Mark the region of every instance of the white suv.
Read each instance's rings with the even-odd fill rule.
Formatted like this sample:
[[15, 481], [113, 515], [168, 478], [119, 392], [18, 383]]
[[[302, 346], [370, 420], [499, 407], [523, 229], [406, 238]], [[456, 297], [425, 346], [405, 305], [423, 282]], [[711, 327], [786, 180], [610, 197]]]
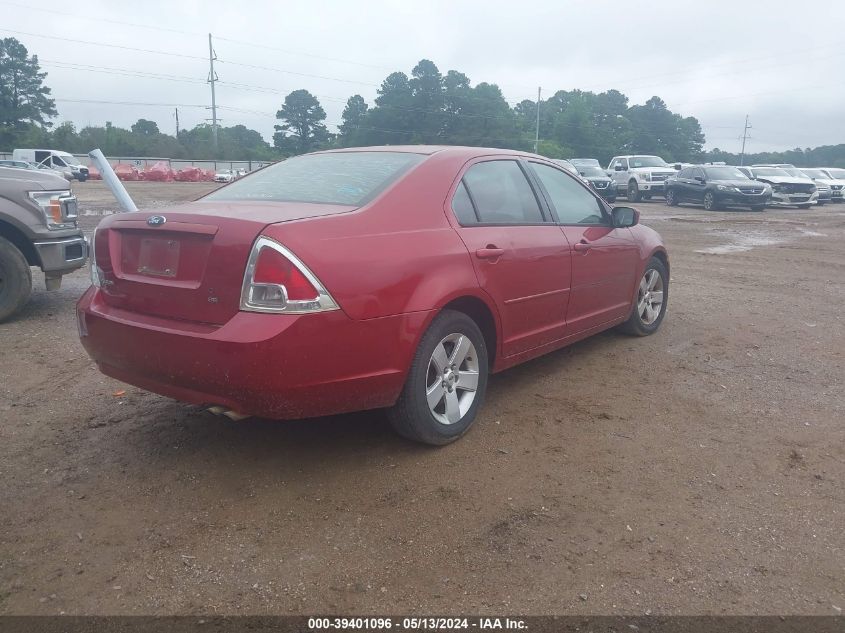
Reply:
[[664, 183], [667, 178], [676, 174], [675, 169], [658, 156], [646, 155], [628, 155], [614, 157], [608, 167], [608, 172], [614, 182], [619, 195], [625, 195], [630, 202], [637, 202], [643, 199], [650, 199], [653, 194], [664, 195]]

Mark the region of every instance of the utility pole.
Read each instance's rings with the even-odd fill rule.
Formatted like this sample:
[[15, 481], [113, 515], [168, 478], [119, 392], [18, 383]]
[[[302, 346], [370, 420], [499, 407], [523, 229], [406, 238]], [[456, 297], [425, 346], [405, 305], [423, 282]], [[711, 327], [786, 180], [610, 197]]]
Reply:
[[746, 145], [746, 141], [748, 137], [747, 134], [748, 130], [752, 128], [751, 127], [748, 122], [750, 116], [746, 115], [744, 130], [742, 140], [742, 148], [740, 158], [740, 166], [743, 166], [744, 162], [744, 157]]
[[538, 95], [536, 111], [536, 127], [535, 131], [534, 154], [538, 153], [539, 136], [540, 114], [541, 88], [542, 87], [538, 87]]
[[212, 130], [213, 147], [216, 152], [218, 145], [217, 114], [216, 109], [215, 83], [218, 79], [214, 69], [214, 62], [216, 59], [212, 44], [212, 34], [208, 33], [209, 53], [209, 59], [210, 67], [208, 83], [210, 83], [211, 89]]
[[175, 110], [176, 133], [176, 137], [178, 141], [178, 138], [180, 130], [179, 125], [179, 120], [178, 107], [176, 107]]

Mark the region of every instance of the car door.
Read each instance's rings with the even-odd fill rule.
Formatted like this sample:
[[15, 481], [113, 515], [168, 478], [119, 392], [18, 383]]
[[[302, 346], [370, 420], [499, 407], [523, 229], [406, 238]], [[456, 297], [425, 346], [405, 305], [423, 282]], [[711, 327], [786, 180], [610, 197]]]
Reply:
[[628, 160], [625, 158], [616, 158], [611, 165], [611, 172], [613, 180], [618, 192], [624, 191], [627, 185]]
[[477, 161], [469, 165], [452, 193], [451, 206], [457, 221], [455, 228], [469, 251], [480, 286], [491, 296], [499, 312], [502, 334], [502, 356], [507, 357], [548, 344], [565, 336], [566, 324], [565, 318], [571, 277], [569, 246], [566, 239], [543, 206], [540, 198], [529, 182], [525, 166], [515, 159], [496, 158]]
[[676, 200], [679, 202], [687, 201], [689, 198], [689, 182], [691, 174], [691, 168], [685, 168], [680, 170], [675, 179], [675, 183], [673, 186], [675, 193]]
[[574, 334], [595, 328], [627, 315], [631, 307], [639, 263], [639, 249], [629, 228], [612, 228], [606, 205], [585, 186], [567, 174], [545, 163], [531, 161], [530, 165], [543, 193], [572, 249], [572, 279], [567, 314], [567, 334]]
[[706, 189], [706, 180], [704, 170], [700, 168], [693, 168], [692, 173], [692, 177], [689, 181], [690, 200], [699, 203], [703, 203]]

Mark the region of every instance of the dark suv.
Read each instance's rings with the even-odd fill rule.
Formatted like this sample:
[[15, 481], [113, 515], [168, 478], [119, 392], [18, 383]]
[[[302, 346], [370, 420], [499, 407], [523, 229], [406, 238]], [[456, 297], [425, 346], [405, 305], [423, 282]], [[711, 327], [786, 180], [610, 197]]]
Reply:
[[769, 185], [752, 180], [737, 168], [728, 166], [694, 166], [681, 169], [679, 173], [666, 181], [666, 200], [668, 205], [675, 206], [683, 202], [703, 204], [706, 210], [714, 210], [730, 206], [746, 206], [755, 211], [762, 211], [771, 198], [772, 190]]

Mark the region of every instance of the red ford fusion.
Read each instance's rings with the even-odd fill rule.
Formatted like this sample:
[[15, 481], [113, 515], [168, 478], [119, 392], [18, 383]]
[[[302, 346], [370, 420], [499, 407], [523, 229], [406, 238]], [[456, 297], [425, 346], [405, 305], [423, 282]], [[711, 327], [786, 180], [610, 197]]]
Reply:
[[237, 418], [245, 416], [290, 419], [385, 407], [394, 429], [409, 439], [440, 446], [458, 438], [471, 427], [483, 402], [489, 375], [615, 326], [639, 336], [655, 333], [666, 315], [670, 264], [659, 234], [639, 224], [639, 212], [627, 207], [611, 208], [579, 179], [541, 156], [506, 150], [458, 147], [396, 146], [326, 151], [288, 159], [233, 182], [192, 203], [161, 211], [114, 215], [103, 220], [92, 239], [92, 285], [79, 301], [77, 313], [82, 343], [103, 373], [126, 383]]

